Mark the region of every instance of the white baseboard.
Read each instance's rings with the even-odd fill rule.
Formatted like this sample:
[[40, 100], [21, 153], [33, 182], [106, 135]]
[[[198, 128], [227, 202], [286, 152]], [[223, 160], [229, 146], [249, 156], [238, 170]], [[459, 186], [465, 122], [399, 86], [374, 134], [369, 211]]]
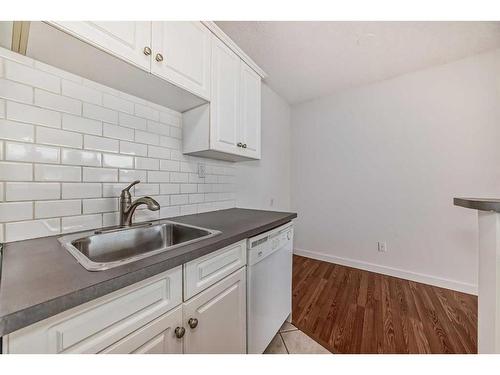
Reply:
[[356, 260], [347, 258], [340, 257], [302, 249], [294, 249], [294, 254], [331, 263], [337, 264], [373, 272], [396, 277], [409, 280], [431, 285], [475, 295], [479, 294], [477, 285], [462, 282], [433, 276], [395, 268]]

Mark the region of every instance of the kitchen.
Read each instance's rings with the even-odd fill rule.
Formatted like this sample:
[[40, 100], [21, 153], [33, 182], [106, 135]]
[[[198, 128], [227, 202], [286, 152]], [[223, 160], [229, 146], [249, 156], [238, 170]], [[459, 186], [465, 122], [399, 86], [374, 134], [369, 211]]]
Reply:
[[[434, 354], [500, 353], [497, 297], [500, 267], [495, 266], [498, 203], [493, 198], [500, 181], [495, 170], [500, 153], [497, 149], [499, 109], [500, 23], [493, 21], [458, 22], [388, 21], [319, 22], [142, 20], [136, 21], [10, 21], [0, 21], [0, 330], [2, 354], [158, 353], [163, 354]], [[478, 216], [462, 207], [489, 212]]]

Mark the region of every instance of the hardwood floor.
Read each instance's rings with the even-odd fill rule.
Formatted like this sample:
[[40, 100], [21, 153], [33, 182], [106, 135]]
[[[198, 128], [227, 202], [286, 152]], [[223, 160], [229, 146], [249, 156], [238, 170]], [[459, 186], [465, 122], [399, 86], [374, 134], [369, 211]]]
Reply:
[[293, 265], [293, 289], [292, 312], [293, 324], [319, 343], [335, 353], [477, 353], [477, 297], [472, 295], [352, 268], [298, 256], [294, 256]]

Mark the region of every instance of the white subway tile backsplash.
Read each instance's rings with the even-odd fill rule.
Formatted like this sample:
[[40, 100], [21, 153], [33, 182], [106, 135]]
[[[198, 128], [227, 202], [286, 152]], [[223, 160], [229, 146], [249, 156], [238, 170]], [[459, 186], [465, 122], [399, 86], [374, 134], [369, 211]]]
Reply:
[[7, 182], [5, 189], [6, 201], [18, 201], [35, 200], [60, 199], [60, 183], [50, 183], [28, 182]]
[[132, 128], [140, 130], [146, 130], [147, 128], [147, 121], [144, 119], [134, 116], [119, 112], [119, 124], [123, 126]]
[[5, 142], [5, 160], [18, 161], [30, 162], [47, 163], [59, 163], [60, 157], [58, 148], [51, 147], [32, 144]]
[[180, 214], [183, 215], [187, 215], [196, 214], [197, 212], [197, 205], [195, 204], [191, 205], [184, 205], [180, 207]]
[[189, 201], [189, 195], [185, 194], [181, 194], [183, 195], [172, 195], [170, 199], [171, 205], [180, 205], [187, 204]]
[[143, 196], [158, 195], [159, 193], [159, 184], [145, 183], [145, 180], [143, 183], [139, 184], [134, 187], [134, 195], [137, 197]]
[[204, 202], [204, 194], [190, 194], [189, 197], [189, 202], [190, 204], [195, 203], [200, 203]]
[[139, 180], [142, 182], [146, 182], [147, 171], [143, 170], [134, 170], [120, 169], [119, 174], [119, 181], [122, 182], [130, 182], [134, 181]]
[[159, 169], [159, 160], [150, 158], [136, 157], [135, 158], [135, 167], [136, 169], [157, 170]]
[[136, 222], [141, 222], [145, 221], [156, 220], [160, 218], [160, 211], [153, 211], [142, 209], [140, 210], [136, 210], [136, 211], [133, 216], [133, 220]]
[[119, 148], [119, 142], [118, 140], [100, 137], [88, 135], [84, 135], [84, 148], [86, 149], [107, 152], [118, 152]]
[[100, 153], [90, 151], [86, 151], [70, 149], [62, 149], [62, 163], [65, 164], [87, 166], [101, 166], [101, 161], [102, 157]]
[[42, 127], [37, 127], [36, 132], [36, 142], [42, 144], [62, 146], [77, 148], [82, 148], [82, 135], [77, 133], [57, 129]]
[[101, 197], [101, 183], [62, 183], [62, 199], [88, 198], [96, 198]]
[[81, 200], [56, 200], [54, 201], [39, 201], [35, 202], [35, 218], [40, 219], [40, 218], [61, 217], [66, 216], [81, 215]]
[[85, 102], [96, 104], [102, 104], [102, 93], [94, 89], [72, 81], [62, 80], [62, 95], [70, 97], [81, 100]]
[[160, 210], [160, 218], [168, 218], [181, 215], [180, 214], [180, 207], [178, 206], [172, 206], [168, 207], [161, 207]]
[[32, 164], [18, 163], [4, 162], [0, 162], [0, 180], [5, 181], [31, 181], [33, 178], [33, 168]]
[[73, 114], [80, 115], [82, 111], [82, 103], [78, 100], [77, 100], [34, 88], [35, 90], [34, 103], [39, 106], [51, 109], [62, 112]]
[[61, 229], [63, 233], [83, 231], [97, 228], [102, 227], [102, 215], [98, 214], [96, 215], [87, 215], [67, 217], [63, 217], [61, 220]]
[[170, 178], [171, 182], [186, 183], [189, 181], [189, 175], [188, 173], [176, 172], [171, 172], [170, 174]]
[[172, 171], [176, 172], [180, 171], [180, 163], [179, 161], [171, 160], [160, 160], [160, 170]]
[[14, 202], [10, 203], [0, 203], [0, 223], [4, 222], [13, 221], [17, 221], [31, 219], [33, 218], [33, 206], [32, 202]]
[[102, 123], [96, 120], [88, 119], [77, 116], [67, 114], [63, 114], [62, 121], [62, 128], [68, 130], [89, 134], [96, 135], [101, 135], [103, 130], [102, 129]]
[[34, 61], [34, 67], [39, 70], [52, 74], [61, 78], [75, 82], [80, 83], [82, 82], [82, 78], [74, 74], [65, 71], [47, 64], [43, 63], [39, 61]]
[[160, 194], [179, 194], [180, 192], [180, 184], [170, 183], [166, 184], [160, 184]]
[[116, 212], [118, 209], [118, 198], [100, 198], [98, 199], [87, 199], [83, 200], [83, 214], [99, 213], [108, 212]]
[[143, 143], [153, 145], [158, 145], [160, 141], [160, 136], [156, 134], [146, 132], [138, 130], [136, 130], [135, 133], [135, 141], [139, 143]]
[[[169, 159], [170, 157], [170, 150], [166, 149], [162, 147], [148, 145], [148, 156], [154, 158], [165, 159]], [[163, 161], [165, 160], [160, 160]]]
[[133, 163], [134, 161], [132, 156], [115, 155], [111, 154], [103, 154], [103, 167], [122, 168], [133, 168]]
[[13, 140], [17, 141], [30, 142], [34, 142], [34, 125], [25, 124], [20, 122], [16, 122], [3, 119], [0, 119], [0, 139]]
[[132, 142], [120, 141], [120, 153], [125, 154], [141, 156], [147, 156], [148, 150], [148, 146], [146, 145]]
[[19, 83], [4, 79], [0, 78], [0, 97], [16, 101], [28, 103], [33, 103], [33, 89], [31, 86], [27, 86]]
[[10, 242], [34, 238], [55, 235], [60, 233], [60, 221], [59, 217], [54, 219], [38, 220], [7, 223], [5, 225], [5, 241]]
[[119, 223], [119, 214], [116, 212], [112, 212], [114, 213], [103, 213], [103, 226], [106, 227], [117, 226]]
[[114, 182], [118, 181], [118, 169], [99, 168], [95, 168], [85, 167], [83, 169], [83, 182]]
[[103, 126], [103, 136], [122, 140], [129, 141], [133, 141], [134, 139], [134, 130], [130, 128], [120, 126], [106, 123], [104, 123]]
[[117, 111], [132, 114], [134, 113], [134, 105], [133, 103], [119, 97], [105, 93], [104, 95], [103, 93], [103, 106]]
[[197, 193], [198, 191], [198, 185], [196, 184], [181, 184], [180, 187], [180, 192], [184, 194], [185, 192], [186, 194]]
[[81, 181], [81, 167], [77, 166], [50, 165], [41, 164], [35, 164], [35, 181], [56, 182], [56, 181], [63, 182], [76, 182]]
[[159, 121], [159, 111], [141, 104], [140, 104], [135, 103], [135, 114], [136, 116], [144, 118], [155, 121]]
[[170, 127], [164, 124], [152, 121], [148, 121], [147, 124], [147, 128], [148, 132], [162, 135], [167, 136], [171, 135], [170, 134]]
[[162, 183], [169, 182], [169, 172], [157, 171], [148, 171], [148, 182], [157, 183]]
[[174, 138], [181, 139], [182, 139], [182, 132], [181, 128], [171, 127], [170, 128], [170, 136]]
[[165, 124], [171, 125], [176, 127], [180, 127], [181, 125], [181, 116], [179, 115], [175, 115], [171, 113], [160, 111], [160, 116], [159, 121]]
[[5, 69], [4, 76], [8, 79], [22, 83], [31, 86], [39, 88], [56, 93], [60, 93], [61, 82], [60, 78], [37, 69], [9, 60], [5, 60], [5, 64], [4, 69]]
[[102, 186], [102, 196], [105, 197], [119, 197], [121, 193], [122, 190], [126, 187], [126, 183], [114, 183], [116, 184], [108, 183], [104, 183]]
[[[161, 210], [152, 212], [141, 206], [136, 212], [133, 220], [140, 221], [223, 208], [234, 207], [234, 168], [230, 163], [186, 156], [181, 153], [182, 131], [182, 117], [180, 113], [42, 63], [0, 48], [0, 86], [0, 241], [11, 241], [118, 224], [118, 198], [122, 189], [132, 181], [139, 180], [143, 182], [131, 190], [135, 198], [146, 195], [152, 196], [161, 204]], [[197, 178], [197, 166], [199, 162], [205, 162], [207, 174], [205, 179]]]
[[181, 146], [181, 141], [178, 139], [170, 137], [160, 136], [160, 145], [163, 147], [172, 148], [170, 149], [180, 150]]
[[118, 112], [105, 108], [101, 106], [85, 103], [83, 103], [83, 116], [86, 117], [97, 120], [99, 120], [110, 123], [118, 123]]
[[6, 118], [11, 120], [57, 128], [61, 128], [61, 114], [58, 112], [29, 105], [8, 101], [6, 104]]

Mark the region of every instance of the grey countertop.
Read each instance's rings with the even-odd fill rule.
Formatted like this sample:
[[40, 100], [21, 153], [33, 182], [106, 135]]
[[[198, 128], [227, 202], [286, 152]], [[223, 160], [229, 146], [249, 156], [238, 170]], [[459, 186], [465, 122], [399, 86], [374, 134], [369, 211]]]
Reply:
[[217, 230], [223, 232], [217, 236], [128, 264], [104, 271], [90, 272], [83, 268], [69, 252], [62, 247], [55, 236], [9, 243], [4, 246], [0, 287], [0, 336], [4, 335], [99, 297], [182, 264], [245, 238], [253, 236], [288, 222], [298, 216], [293, 213], [232, 208], [225, 210], [171, 218], [169, 220]]
[[463, 207], [473, 209], [484, 211], [493, 211], [500, 212], [500, 199], [480, 198], [454, 198], [454, 205]]

